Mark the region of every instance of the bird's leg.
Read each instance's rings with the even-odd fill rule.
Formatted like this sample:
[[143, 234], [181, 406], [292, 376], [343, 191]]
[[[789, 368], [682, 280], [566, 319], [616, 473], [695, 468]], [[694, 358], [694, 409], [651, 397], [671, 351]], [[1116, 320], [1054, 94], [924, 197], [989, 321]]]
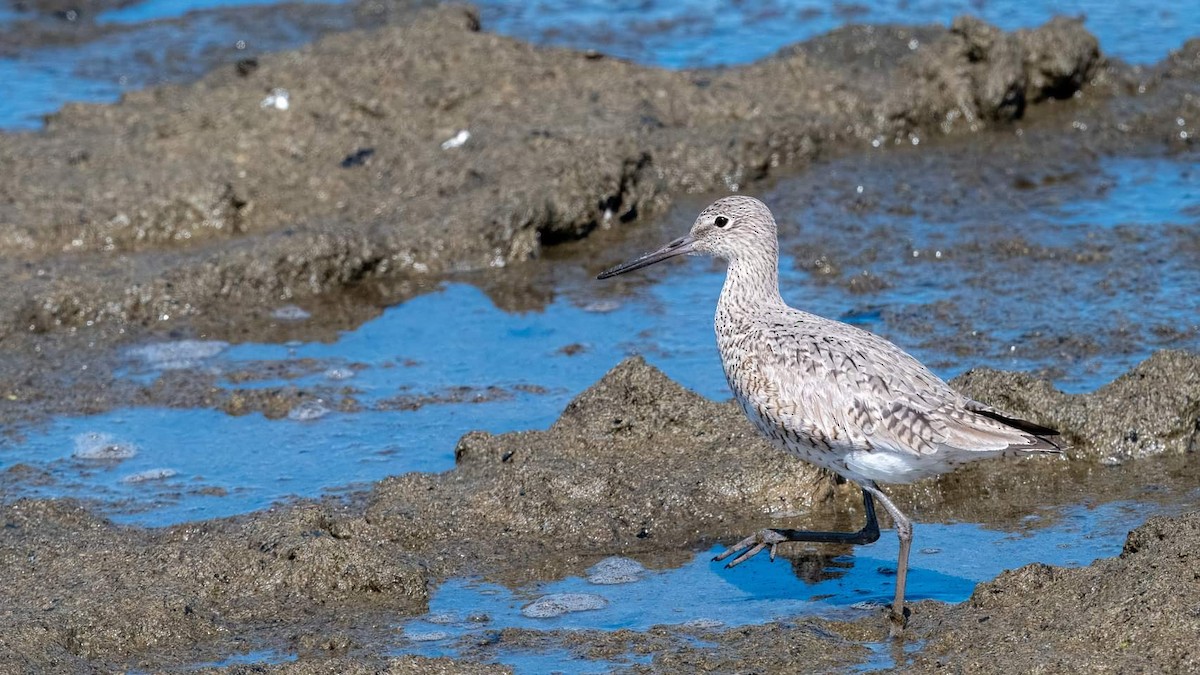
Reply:
[[904, 606], [905, 589], [909, 555], [913, 536], [913, 528], [912, 521], [907, 517], [875, 486], [864, 486], [864, 492], [870, 490], [883, 506], [892, 518], [896, 526], [899, 539], [899, 549], [897, 567], [895, 598], [891, 608], [890, 617], [892, 624], [890, 634], [893, 638], [899, 636], [907, 622], [907, 613]]
[[867, 521], [863, 528], [856, 532], [830, 532], [787, 529], [766, 528], [742, 540], [715, 557], [714, 561], [721, 561], [735, 553], [742, 552], [725, 566], [729, 569], [745, 561], [767, 548], [772, 562], [775, 558], [778, 544], [789, 541], [799, 542], [834, 543], [857, 545], [873, 543], [880, 535], [872, 493], [863, 487], [863, 500]]

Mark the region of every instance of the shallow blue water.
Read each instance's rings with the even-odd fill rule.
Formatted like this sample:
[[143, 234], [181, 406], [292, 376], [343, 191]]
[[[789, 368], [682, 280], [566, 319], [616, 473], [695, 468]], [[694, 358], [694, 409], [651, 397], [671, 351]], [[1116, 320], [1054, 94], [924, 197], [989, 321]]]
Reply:
[[[234, 417], [216, 411], [145, 408], [123, 409], [100, 415], [57, 419], [48, 426], [31, 429], [22, 441], [0, 440], [0, 462], [41, 465], [64, 478], [60, 483], [31, 490], [30, 494], [65, 495], [109, 501], [134, 500], [134, 507], [117, 507], [119, 520], [157, 525], [251, 511], [290, 495], [311, 496], [327, 490], [409, 471], [443, 471], [453, 467], [453, 446], [465, 432], [476, 429], [494, 432], [546, 428], [572, 398], [629, 353], [648, 353], [684, 384], [713, 397], [725, 397], [723, 376], [711, 341], [683, 339], [697, 328], [707, 336], [708, 312], [696, 312], [693, 324], [678, 332], [652, 328], [642, 335], [625, 336], [622, 331], [647, 321], [646, 302], [629, 302], [607, 313], [591, 312], [561, 300], [542, 312], [510, 314], [496, 308], [482, 292], [466, 284], [449, 284], [442, 290], [399, 305], [332, 344], [312, 343], [293, 345], [240, 344], [196, 364], [203, 372], [234, 373], [255, 362], [316, 359], [324, 365], [317, 373], [290, 380], [226, 383], [230, 387], [333, 385], [352, 388], [364, 411], [349, 413], [333, 411], [313, 421], [271, 420], [257, 414]], [[76, 438], [88, 432], [108, 434], [139, 449], [135, 458], [114, 462], [72, 459]], [[426, 404], [414, 410], [397, 409], [386, 401], [395, 397], [453, 394], [459, 386], [469, 387], [465, 402]], [[169, 480], [123, 483], [130, 474], [163, 467], [179, 472]], [[126, 376], [148, 381], [157, 375], [132, 359]], [[352, 365], [360, 367], [351, 379], [331, 381], [325, 371]], [[573, 344], [584, 345], [584, 351], [571, 357], [559, 350]], [[197, 494], [201, 487], [222, 487], [226, 495]], [[487, 401], [472, 402], [478, 392]], [[670, 284], [659, 292], [671, 295]]]
[[[324, 10], [319, 17], [290, 15], [283, 10], [274, 13], [262, 11], [279, 3], [232, 0], [161, 0], [134, 4], [121, 9], [99, 13], [96, 22], [124, 28], [69, 46], [51, 46], [20, 49], [12, 58], [0, 58], [0, 130], [34, 130], [43, 127], [43, 118], [70, 102], [103, 103], [116, 101], [122, 94], [157, 84], [194, 80], [219, 64], [228, 64], [263, 53], [299, 47], [325, 32], [351, 29], [356, 19], [349, 10], [332, 6], [336, 3], [305, 3]], [[34, 19], [32, 14], [15, 12], [0, 16], [0, 31], [15, 19]], [[215, 7], [254, 7], [256, 11], [240, 14], [210, 10]]]
[[[732, 570], [710, 559], [722, 548], [699, 552], [693, 560], [676, 568], [644, 571], [635, 582], [603, 585], [590, 582], [584, 569], [577, 576], [513, 590], [476, 579], [454, 579], [443, 584], [431, 595], [429, 615], [404, 623], [398, 651], [430, 655], [456, 655], [459, 641], [485, 643], [484, 634], [512, 627], [546, 631], [564, 629], [629, 630], [644, 631], [655, 625], [676, 625], [720, 629], [798, 616], [851, 619], [875, 612], [891, 601], [898, 544], [893, 532], [886, 532], [876, 544], [855, 547], [853, 554], [832, 558], [821, 581], [802, 581], [785, 557], [772, 562], [763, 554]], [[918, 524], [909, 575], [908, 600], [934, 599], [955, 604], [968, 598], [977, 583], [994, 578], [1000, 572], [1034, 562], [1073, 567], [1119, 553], [1129, 529], [1141, 523], [1152, 510], [1144, 504], [1125, 502], [1090, 508], [1082, 505], [1060, 512], [1051, 526], [1036, 527], [1043, 515], [1030, 515], [1028, 530], [1006, 533], [969, 524]], [[591, 604], [603, 607], [546, 618], [533, 618], [521, 612], [539, 599], [560, 594], [600, 598]], [[495, 660], [504, 663], [529, 652], [498, 646]], [[524, 673], [549, 672], [533, 665], [519, 670]], [[573, 655], [582, 669], [587, 662], [578, 655]]]
[[[1200, 15], [1175, 3], [1158, 0], [1113, 3], [1097, 0], [1046, 2], [959, 0], [880, 0], [858, 3], [823, 3], [810, 0], [754, 2], [691, 0], [680, 2], [634, 0], [573, 2], [546, 0], [531, 2], [480, 0], [486, 29], [537, 43], [596, 50], [648, 64], [674, 68], [741, 64], [766, 57], [783, 47], [853, 23], [948, 24], [956, 15], [973, 14], [1007, 29], [1037, 26], [1055, 15], [1085, 15], [1087, 27], [1099, 37], [1103, 52], [1137, 63], [1156, 62], [1187, 39], [1200, 34]], [[72, 48], [38, 47], [23, 49], [13, 58], [0, 58], [0, 129], [37, 129], [45, 116], [70, 101], [112, 102], [123, 92], [158, 83], [193, 79], [217, 63], [228, 63], [252, 54], [296, 47], [327, 31], [353, 27], [352, 5], [333, 0], [329, 2], [305, 1], [299, 4], [327, 7], [320, 20], [296, 18], [285, 5], [262, 0], [146, 0], [96, 14], [96, 23], [127, 29]], [[34, 14], [0, 11], [0, 27]], [[256, 12], [239, 14], [227, 10], [254, 7]], [[260, 8], [275, 6], [281, 9], [266, 16]]]
[[[804, 580], [797, 573], [804, 558], [802, 545], [786, 544], [775, 562], [762, 554], [731, 570], [711, 559], [722, 547], [701, 551], [682, 564], [655, 569], [628, 558], [613, 557], [597, 562], [581, 562], [575, 576], [513, 588], [471, 577], [447, 580], [431, 594], [428, 614], [396, 624], [391, 655], [414, 654], [430, 657], [462, 657], [510, 666], [521, 675], [548, 673], [599, 673], [639, 664], [651, 665], [653, 654], [629, 653], [608, 659], [596, 659], [566, 646], [551, 632], [560, 630], [645, 631], [655, 626], [671, 625], [686, 629], [677, 635], [699, 648], [718, 647], [705, 632], [808, 616], [847, 621], [878, 613], [891, 599], [898, 542], [889, 530], [877, 542], [826, 560], [821, 572]], [[1120, 552], [1127, 532], [1154, 513], [1174, 513], [1199, 495], [1180, 495], [1173, 506], [1120, 501], [1096, 506], [1082, 505], [1030, 514], [1017, 531], [992, 530], [969, 523], [918, 524], [910, 565], [908, 600], [934, 599], [952, 604], [966, 600], [979, 582], [995, 578], [1000, 572], [1035, 562], [1074, 568]], [[895, 650], [887, 643], [867, 642], [868, 658], [853, 671], [866, 672], [894, 667]], [[281, 662], [296, 659], [294, 654], [259, 649], [202, 666]], [[500, 632], [511, 627], [546, 633], [542, 648], [514, 647], [504, 641]], [[558, 603], [556, 611], [535, 611], [552, 599]], [[920, 650], [921, 642], [904, 645], [904, 654]], [[810, 552], [819, 553], [823, 547], [811, 545]]]
[[78, 75], [74, 67], [64, 67], [57, 53], [47, 50], [19, 60], [0, 58], [0, 120], [0, 129], [33, 129], [42, 127], [42, 115], [51, 113], [71, 101], [113, 101], [121, 90], [111, 82], [99, 81]]
[[[235, 9], [245, 7], [262, 7], [282, 4], [274, 0], [143, 0], [126, 6], [105, 11], [98, 14], [95, 21], [100, 24], [132, 24], [162, 20], [175, 19], [190, 13], [226, 9]], [[346, 4], [346, 0], [288, 0], [289, 3], [314, 4], [327, 4], [331, 5]]]

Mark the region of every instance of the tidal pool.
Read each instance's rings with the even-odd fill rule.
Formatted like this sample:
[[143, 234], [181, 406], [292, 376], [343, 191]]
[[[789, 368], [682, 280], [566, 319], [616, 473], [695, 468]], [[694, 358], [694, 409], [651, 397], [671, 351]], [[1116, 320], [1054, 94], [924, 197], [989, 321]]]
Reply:
[[[528, 660], [539, 652], [509, 647], [487, 637], [510, 627], [545, 632], [551, 646], [561, 631], [645, 631], [654, 626], [669, 625], [704, 632], [807, 615], [845, 621], [877, 613], [890, 601], [898, 545], [893, 531], [886, 531], [877, 543], [854, 548], [851, 553], [825, 559], [814, 575], [801, 545], [785, 548], [773, 564], [764, 554], [730, 570], [711, 559], [722, 547], [698, 552], [691, 561], [674, 568], [649, 570], [621, 584], [596, 584], [582, 568], [577, 576], [514, 589], [476, 579], [447, 580], [431, 597], [429, 614], [402, 624], [396, 652], [440, 656], [461, 656], [468, 646], [492, 644], [492, 648], [471, 651], [472, 657], [515, 666], [522, 673], [553, 672], [554, 668]], [[909, 577], [908, 600], [932, 599], [952, 603], [965, 601], [979, 582], [993, 579], [999, 572], [1034, 562], [1073, 567], [1119, 553], [1128, 530], [1154, 512], [1178, 512], [1182, 500], [1174, 506], [1152, 506], [1136, 502], [1118, 502], [1095, 506], [1080, 505], [1031, 515], [1017, 531], [992, 530], [969, 523], [918, 524]], [[530, 616], [526, 609], [543, 597], [582, 596], [597, 599], [582, 609], [545, 617]], [[553, 656], [572, 670], [589, 671], [612, 665], [591, 663], [584, 655], [553, 648]], [[866, 670], [890, 666], [891, 654], [879, 645], [865, 645], [878, 654], [864, 665]], [[815, 544], [807, 551], [822, 551]], [[620, 665], [634, 663], [632, 656]]]
[[[176, 408], [126, 408], [91, 416], [64, 417], [0, 438], [0, 467], [22, 462], [48, 472], [51, 479], [22, 483], [5, 495], [73, 496], [96, 503], [121, 521], [157, 525], [249, 512], [285, 498], [343, 491], [396, 473], [450, 470], [457, 439], [470, 430], [501, 432], [548, 427], [569, 401], [627, 355], [640, 354], [683, 385], [715, 400], [729, 397], [711, 332], [712, 311], [724, 274], [719, 264], [697, 259], [649, 270], [618, 285], [594, 280], [594, 270], [683, 232], [700, 205], [686, 201], [660, 222], [606, 250], [563, 251], [529, 269], [541, 300], [522, 310], [502, 309], [482, 287], [455, 281], [389, 309], [333, 340], [276, 344], [186, 340], [138, 345], [126, 351], [121, 376], [149, 385], [166, 372], [196, 372], [231, 390], [287, 388], [309, 393], [281, 419]], [[898, 342], [947, 378], [977, 366], [1036, 371], [1069, 392], [1093, 391], [1160, 348], [1200, 348], [1200, 234], [1194, 224], [1200, 209], [1200, 186], [1191, 164], [1163, 158], [1104, 159], [1069, 176], [1035, 165], [982, 187], [970, 157], [931, 152], [836, 160], [775, 185], [762, 196], [780, 213], [783, 295], [792, 304], [865, 327]], [[78, 439], [92, 433], [137, 448], [135, 457], [96, 461], [77, 456]], [[942, 182], [938, 191], [902, 185], [911, 176], [895, 168], [930, 155]], [[307, 320], [290, 308], [289, 324]]]

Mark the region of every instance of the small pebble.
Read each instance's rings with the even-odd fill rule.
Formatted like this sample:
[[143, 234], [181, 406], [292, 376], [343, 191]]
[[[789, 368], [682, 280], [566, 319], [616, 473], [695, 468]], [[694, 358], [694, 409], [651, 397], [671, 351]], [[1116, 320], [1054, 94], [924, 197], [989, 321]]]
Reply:
[[311, 317], [310, 313], [298, 306], [294, 305], [286, 305], [275, 309], [272, 313], [272, 317], [276, 319], [287, 321], [302, 321]]
[[594, 313], [609, 313], [615, 311], [620, 308], [621, 304], [619, 302], [611, 300], [599, 300], [587, 304], [582, 309], [587, 312]]
[[639, 581], [646, 570], [639, 562], [630, 559], [619, 557], [610, 557], [602, 560], [587, 570], [587, 581], [592, 584], [603, 585], [623, 584]]
[[460, 130], [456, 135], [445, 141], [441, 144], [441, 148], [444, 150], [454, 149], [463, 146], [469, 139], [471, 135], [468, 130]]
[[553, 618], [570, 613], [602, 609], [609, 603], [602, 596], [591, 594], [569, 593], [546, 595], [521, 609], [521, 614], [530, 618]]
[[132, 474], [127, 476], [122, 479], [122, 483], [134, 484], [152, 481], [163, 480], [177, 475], [178, 471], [168, 468], [161, 468], [157, 469], [152, 469]]
[[74, 449], [71, 455], [78, 459], [116, 461], [128, 459], [137, 455], [137, 449], [133, 444], [118, 440], [110, 434], [102, 432], [88, 432], [74, 436]]
[[441, 613], [431, 614], [424, 619], [428, 622], [439, 625], [448, 625], [456, 623], [458, 619], [455, 614], [448, 612], [439, 612]]
[[714, 629], [719, 628], [725, 625], [723, 621], [707, 618], [698, 618], [683, 623], [680, 627], [694, 629]]
[[405, 629], [403, 634], [406, 639], [416, 642], [428, 642], [444, 640], [451, 637], [450, 633], [443, 631], [424, 631]]
[[319, 419], [329, 414], [331, 411], [320, 399], [312, 400], [302, 402], [290, 410], [287, 415], [288, 419], [295, 421], [311, 421]]
[[260, 102], [260, 107], [265, 108], [272, 108], [283, 111], [289, 110], [290, 104], [290, 94], [288, 90], [283, 88], [274, 88], [271, 93]]
[[156, 370], [175, 370], [195, 367], [204, 360], [214, 357], [229, 347], [229, 343], [221, 341], [181, 340], [180, 341], [156, 343], [130, 349], [128, 355], [141, 360], [148, 368]]

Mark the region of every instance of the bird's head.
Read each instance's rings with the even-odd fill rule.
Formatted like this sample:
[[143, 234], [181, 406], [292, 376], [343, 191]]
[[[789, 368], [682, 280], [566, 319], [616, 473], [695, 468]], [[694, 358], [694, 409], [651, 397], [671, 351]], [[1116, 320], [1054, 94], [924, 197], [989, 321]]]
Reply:
[[752, 197], [736, 195], [722, 198], [705, 208], [698, 216], [687, 235], [672, 241], [657, 250], [601, 273], [598, 278], [603, 279], [639, 269], [677, 256], [703, 254], [731, 261], [753, 256], [776, 256], [777, 246], [776, 224], [769, 209], [764, 203]]

